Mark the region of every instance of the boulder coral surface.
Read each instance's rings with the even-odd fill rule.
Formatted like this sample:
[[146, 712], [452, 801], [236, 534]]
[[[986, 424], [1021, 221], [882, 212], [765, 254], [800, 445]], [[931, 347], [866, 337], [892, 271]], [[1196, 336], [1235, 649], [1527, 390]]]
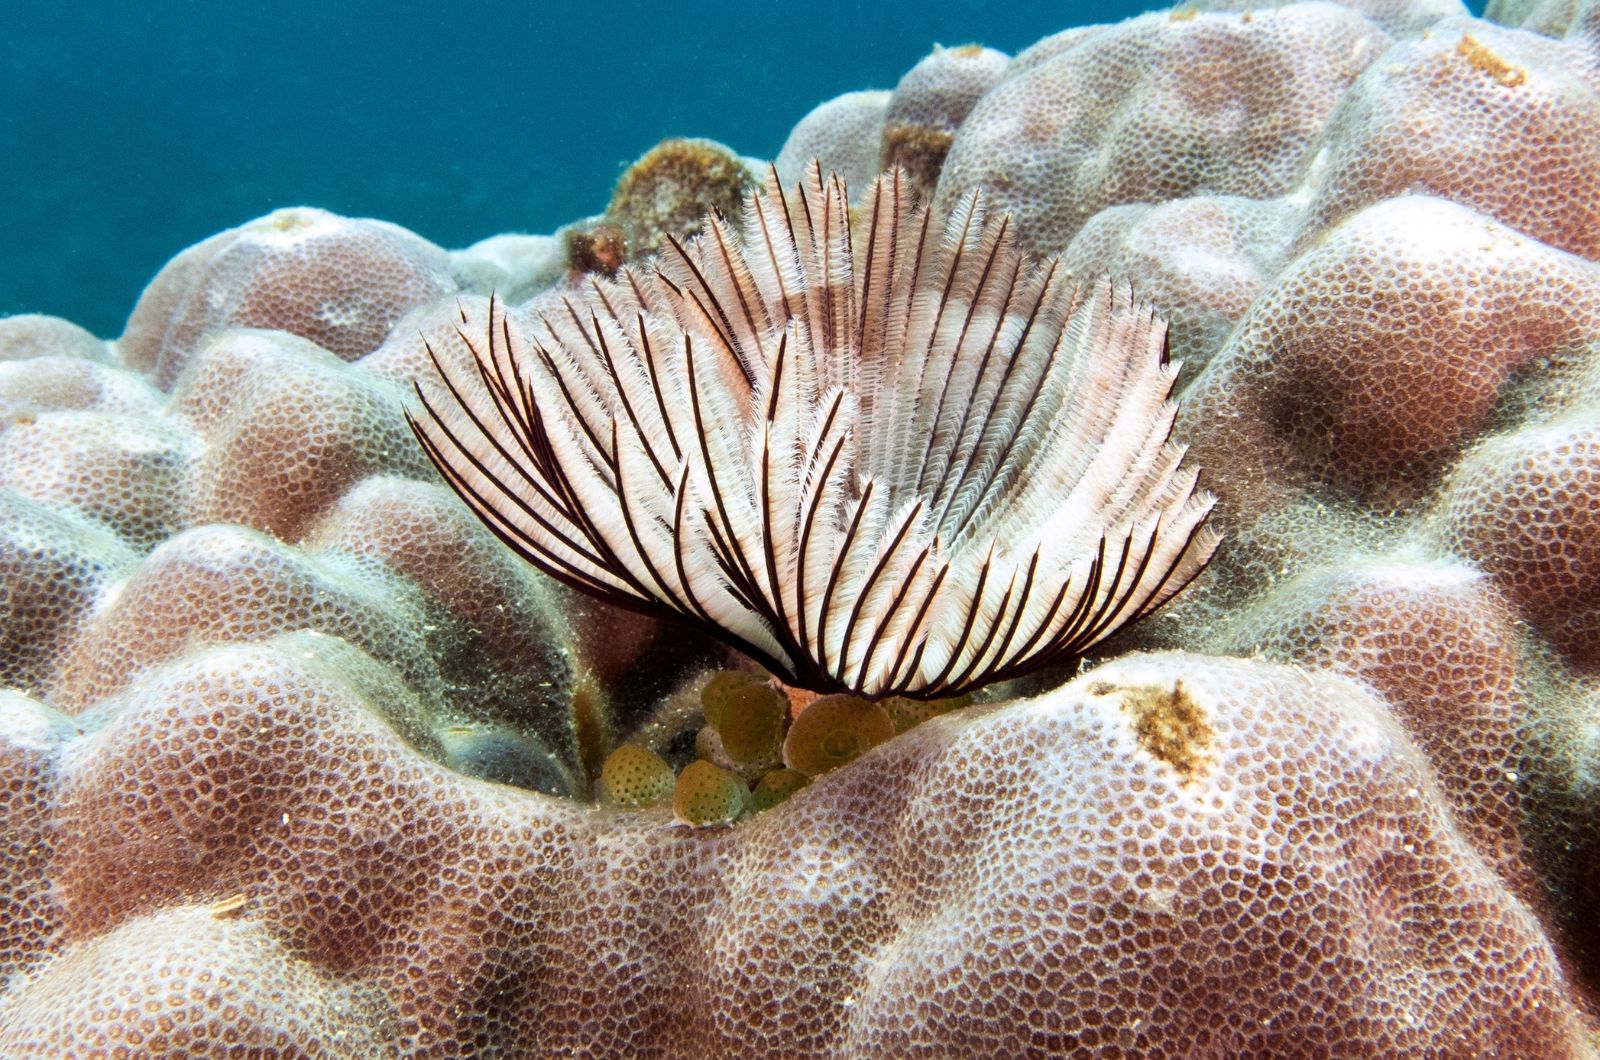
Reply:
[[730, 825], [690, 828], [656, 799], [634, 809], [605, 798], [601, 762], [620, 745], [680, 768], [695, 758], [706, 672], [747, 665], [706, 639], [578, 597], [523, 565], [441, 483], [404, 427], [412, 381], [473, 369], [454, 329], [487, 314], [489, 286], [526, 295], [508, 313], [560, 312], [574, 288], [550, 242], [512, 235], [452, 253], [386, 223], [284, 210], [185, 250], [157, 276], [114, 342], [49, 317], [0, 321], [0, 1056], [1376, 1056], [1594, 1057], [1600, 1021], [1600, 267], [1593, 212], [1600, 180], [1600, 14], [1586, 3], [1491, 3], [1492, 23], [1447, 0], [1377, 0], [1257, 8], [1207, 3], [1057, 34], [1012, 57], [977, 47], [939, 50], [888, 92], [854, 92], [803, 117], [775, 163], [785, 177], [814, 156], [861, 192], [883, 162], [900, 160], [939, 203], [981, 190], [1035, 254], [1057, 255], [1074, 276], [1125, 279], [1172, 322], [1179, 424], [1227, 535], [1212, 564], [1165, 612], [1098, 645], [1083, 666], [989, 688]]

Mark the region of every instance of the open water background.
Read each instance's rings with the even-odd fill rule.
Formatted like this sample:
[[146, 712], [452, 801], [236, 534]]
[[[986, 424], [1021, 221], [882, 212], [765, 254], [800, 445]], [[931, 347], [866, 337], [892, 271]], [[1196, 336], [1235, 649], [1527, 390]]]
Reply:
[[675, 4], [496, 0], [462, 5], [365, 0], [278, 0], [270, 5], [223, 0], [146, 0], [130, 5], [7, 0], [0, 54], [0, 313], [41, 312], [65, 316], [105, 337], [117, 335], [143, 285], [174, 253], [206, 236], [286, 205], [307, 204], [397, 222], [442, 245], [456, 248], [501, 231], [544, 232], [604, 208], [612, 184], [626, 165], [667, 135], [706, 136], [751, 156], [773, 157], [793, 124], [817, 103], [850, 89], [889, 88], [935, 44], [984, 43], [1012, 54], [1058, 29], [1136, 15], [1145, 4], [926, 0], [918, 3], [774, 2]]

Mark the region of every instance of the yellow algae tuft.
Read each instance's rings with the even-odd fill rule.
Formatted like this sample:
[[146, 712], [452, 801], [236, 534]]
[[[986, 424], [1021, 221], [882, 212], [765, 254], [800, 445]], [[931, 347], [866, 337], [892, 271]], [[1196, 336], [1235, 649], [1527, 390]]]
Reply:
[[274, 211], [252, 226], [259, 230], [281, 233], [297, 233], [314, 227], [316, 220], [315, 215], [309, 211], [291, 207]]
[[1509, 88], [1520, 86], [1526, 81], [1526, 71], [1506, 61], [1469, 34], [1464, 34], [1457, 48], [1457, 53], [1466, 58], [1474, 67], [1488, 74], [1501, 84]]

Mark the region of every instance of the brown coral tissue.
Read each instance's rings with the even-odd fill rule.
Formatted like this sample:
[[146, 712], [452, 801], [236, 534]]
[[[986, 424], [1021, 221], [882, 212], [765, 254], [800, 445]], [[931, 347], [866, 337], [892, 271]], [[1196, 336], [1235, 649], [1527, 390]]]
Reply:
[[493, 307], [470, 339], [477, 375], [451, 374], [412, 424], [442, 474], [505, 542], [553, 576], [616, 605], [678, 616], [722, 638], [795, 685], [873, 695], [947, 696], [1077, 657], [1112, 631], [1155, 610], [1199, 573], [1218, 541], [1204, 523], [1211, 504], [1169, 437], [1176, 409], [1167, 398], [1178, 373], [1165, 354], [1165, 325], [1121, 287], [1070, 283], [1056, 262], [1030, 263], [1015, 245], [1009, 217], [986, 215], [976, 193], [947, 215], [914, 203], [903, 173], [893, 170], [873, 184], [853, 226], [844, 183], [813, 166], [808, 180], [786, 195], [774, 171], [764, 192], [749, 197], [742, 234], [714, 215], [688, 245], [674, 240], [655, 269], [628, 269], [614, 281], [592, 277], [582, 292], [525, 324]]

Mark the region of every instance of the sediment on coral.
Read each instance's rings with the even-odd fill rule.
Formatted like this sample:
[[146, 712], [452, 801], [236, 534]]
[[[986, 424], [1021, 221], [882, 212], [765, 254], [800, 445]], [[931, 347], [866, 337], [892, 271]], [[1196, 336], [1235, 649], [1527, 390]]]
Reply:
[[[1205, 471], [1228, 536], [1211, 565], [1167, 611], [1098, 645], [1082, 674], [1048, 672], [956, 704], [816, 697], [777, 685], [731, 652], [672, 626], [582, 598], [527, 568], [439, 480], [403, 427], [411, 382], [476, 371], [457, 330], [488, 318], [490, 292], [517, 317], [579, 296], [559, 237], [509, 237], [452, 253], [390, 225], [297, 208], [240, 226], [180, 254], [157, 276], [116, 341], [45, 316], [0, 319], [0, 1055], [41, 1060], [90, 1055], [525, 1056], [1595, 1056], [1600, 924], [1600, 319], [1593, 218], [1600, 59], [1594, 4], [1509, 0], [1475, 20], [1451, 0], [1367, 0], [1260, 8], [1210, 1], [1110, 25], [1068, 29], [1015, 55], [933, 53], [892, 91], [848, 93], [797, 119], [775, 167], [791, 183], [815, 157], [850, 183], [858, 215], [889, 143], [950, 141], [932, 192], [947, 207], [980, 188], [1032, 253], [1059, 253], [1072, 278], [1115, 274], [1171, 320], [1179, 437]], [[692, 180], [667, 195], [662, 218], [701, 200]]]

